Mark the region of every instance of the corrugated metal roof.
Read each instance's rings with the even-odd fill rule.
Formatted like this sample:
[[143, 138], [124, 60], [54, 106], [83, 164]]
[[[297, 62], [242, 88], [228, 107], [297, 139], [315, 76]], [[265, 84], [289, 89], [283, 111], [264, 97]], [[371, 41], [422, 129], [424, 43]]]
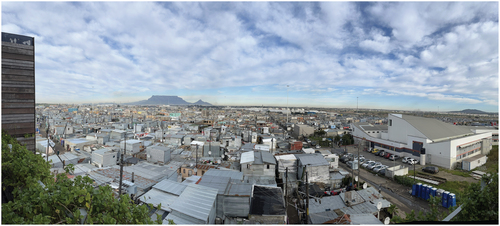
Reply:
[[332, 211], [336, 209], [340, 209], [346, 207], [346, 206], [343, 201], [339, 196], [326, 196], [321, 198], [321, 203], [315, 201], [315, 199], [310, 199], [309, 203], [309, 209], [310, 213], [319, 213], [327, 211]]
[[187, 186], [187, 185], [179, 183], [180, 182], [171, 181], [167, 179], [164, 179], [152, 187], [154, 188], [164, 192], [173, 194], [178, 196], [181, 195]]
[[111, 183], [114, 180], [110, 178], [102, 175], [98, 173], [94, 172], [91, 172], [87, 174], [97, 185], [103, 185]]
[[198, 183], [198, 185], [206, 186], [211, 188], [218, 189], [218, 194], [223, 194], [225, 193], [231, 179], [230, 177], [221, 177], [208, 175], [204, 175]]
[[167, 225], [169, 224], [168, 220], [173, 220], [174, 223], [179, 225], [183, 225], [185, 224], [192, 225], [200, 223], [198, 222], [193, 222], [188, 219], [182, 217], [182, 214], [180, 214], [176, 212], [166, 215], [168, 216], [163, 220], [162, 224]]
[[327, 221], [332, 220], [338, 217], [338, 215], [333, 211], [328, 211], [317, 213], [311, 213], [311, 210], [310, 213], [309, 217], [310, 219], [312, 224], [322, 224]]
[[354, 124], [366, 131], [379, 131], [388, 130], [388, 126], [386, 125], [375, 125], [367, 123], [356, 123]]
[[255, 156], [254, 151], [248, 151], [250, 152], [245, 152], [241, 154], [241, 158], [240, 162], [241, 164], [246, 163], [254, 162], [255, 158]]
[[261, 151], [262, 159], [263, 163], [276, 164], [276, 161], [274, 157], [271, 153], [263, 151]]
[[203, 221], [207, 220], [211, 210], [214, 205], [217, 196], [218, 190], [204, 186], [199, 185], [195, 184], [189, 184], [184, 190], [177, 200], [176, 203], [171, 206], [172, 209], [192, 217]]
[[368, 188], [361, 190], [357, 191], [357, 192], [363, 199], [367, 201], [372, 201], [380, 198], [383, 196], [373, 187], [368, 187]]
[[[348, 202], [352, 205], [356, 205], [365, 202], [365, 199], [360, 195], [359, 195], [357, 191], [351, 190], [353, 191], [342, 192], [344, 193], [339, 194], [340, 198], [345, 202], [350, 201]], [[345, 198], [348, 196], [351, 198], [349, 199]]]
[[361, 225], [370, 224], [368, 225], [379, 224], [384, 224], [379, 220], [372, 214], [352, 214], [351, 216], [350, 214], [350, 219], [352, 223], [352, 224]]
[[244, 176], [244, 181], [247, 183], [258, 185], [264, 185], [268, 186], [277, 187], [277, 184], [274, 176], [267, 176], [251, 175], [248, 175]]
[[323, 165], [329, 166], [329, 164], [327, 160], [320, 154], [295, 154], [296, 158], [300, 161], [302, 165], [315, 166], [325, 166]]
[[161, 205], [161, 209], [170, 212], [171, 210], [170, 206], [174, 203], [175, 203], [177, 199], [179, 196], [168, 193], [155, 189], [151, 189], [139, 198], [142, 202], [146, 203], [153, 204], [154, 207], [157, 207], [160, 203]]
[[340, 210], [346, 214], [373, 214], [378, 212], [377, 208], [372, 203], [368, 202], [363, 202], [363, 203], [355, 205], [351, 207], [345, 207], [341, 209]]
[[211, 169], [206, 172], [205, 172], [204, 176], [209, 175], [214, 176], [225, 177], [229, 177], [232, 179], [243, 180], [243, 173], [238, 171], [230, 170]]
[[275, 156], [276, 160], [280, 161], [281, 160], [287, 160], [296, 161], [297, 159], [294, 154], [287, 154], [283, 155], [279, 155]]
[[436, 119], [430, 118], [419, 117], [407, 115], [402, 115], [402, 119], [406, 121], [416, 129], [426, 136], [427, 138], [432, 140], [436, 142], [436, 140], [449, 139], [455, 138], [463, 136], [470, 134], [473, 134], [470, 129], [463, 127], [457, 126], [447, 123], [441, 121]]
[[237, 182], [239, 183], [231, 183], [228, 187], [227, 191], [223, 194], [230, 196], [251, 196], [252, 188], [252, 184], [241, 182]]
[[381, 199], [376, 199], [370, 202], [376, 207], [377, 207], [377, 203], [380, 202], [382, 203], [382, 207], [380, 208], [386, 208], [390, 207], [391, 203], [388, 200], [380, 198]]

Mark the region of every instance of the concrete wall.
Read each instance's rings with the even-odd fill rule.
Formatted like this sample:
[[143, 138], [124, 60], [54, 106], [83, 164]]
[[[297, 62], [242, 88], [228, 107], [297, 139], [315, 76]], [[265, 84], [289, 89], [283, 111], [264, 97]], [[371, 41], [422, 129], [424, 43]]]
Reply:
[[417, 130], [407, 122], [401, 118], [398, 117], [393, 115], [394, 114], [389, 114], [388, 120], [392, 120], [392, 126], [388, 125], [388, 135], [389, 135], [388, 139], [394, 141], [403, 143], [407, 143], [407, 136], [413, 136], [415, 137], [426, 138], [421, 132]]

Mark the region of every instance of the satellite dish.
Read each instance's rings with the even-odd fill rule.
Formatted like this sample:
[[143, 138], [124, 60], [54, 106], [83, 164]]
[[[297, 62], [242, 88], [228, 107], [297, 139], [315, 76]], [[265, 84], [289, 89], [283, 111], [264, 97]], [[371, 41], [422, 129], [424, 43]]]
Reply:
[[358, 181], [358, 176], [355, 176], [355, 181]]
[[365, 182], [363, 185], [363, 189], [366, 189], [367, 188], [367, 184]]
[[387, 225], [390, 223], [390, 218], [388, 217], [386, 217], [384, 221], [384, 224]]
[[380, 210], [382, 206], [382, 204], [383, 203], [379, 202], [377, 204], [377, 209]]

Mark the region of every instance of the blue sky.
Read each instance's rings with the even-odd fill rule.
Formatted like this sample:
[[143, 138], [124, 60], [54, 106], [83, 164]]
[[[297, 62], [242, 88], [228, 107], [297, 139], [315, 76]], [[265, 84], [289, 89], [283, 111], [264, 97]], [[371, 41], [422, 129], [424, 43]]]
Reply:
[[2, 31], [35, 37], [36, 55], [36, 101], [46, 103], [129, 102], [147, 99], [152, 95], [176, 95], [194, 103], [198, 99], [218, 105], [265, 105], [286, 106], [288, 101], [289, 106], [330, 107], [355, 107], [359, 96], [359, 108], [373, 108], [415, 110], [446, 111], [471, 108], [498, 113], [498, 2], [239, 2], [19, 2], [2, 2]]

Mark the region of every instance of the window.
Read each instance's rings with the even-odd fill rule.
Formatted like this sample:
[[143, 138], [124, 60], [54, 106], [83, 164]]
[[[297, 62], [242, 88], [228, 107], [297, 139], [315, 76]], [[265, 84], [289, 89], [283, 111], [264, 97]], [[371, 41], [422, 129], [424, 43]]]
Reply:
[[248, 166], [251, 166], [247, 164], [247, 169], [251, 168]]
[[188, 172], [188, 176], [192, 176], [192, 170], [189, 170]]
[[202, 171], [202, 177], [204, 175], [205, 171]]
[[183, 173], [185, 174], [186, 173], [186, 169], [183, 169]]
[[270, 169], [270, 165], [268, 163], [267, 165], [267, 169]]
[[392, 119], [389, 119], [389, 126], [392, 126]]

